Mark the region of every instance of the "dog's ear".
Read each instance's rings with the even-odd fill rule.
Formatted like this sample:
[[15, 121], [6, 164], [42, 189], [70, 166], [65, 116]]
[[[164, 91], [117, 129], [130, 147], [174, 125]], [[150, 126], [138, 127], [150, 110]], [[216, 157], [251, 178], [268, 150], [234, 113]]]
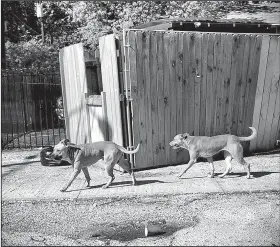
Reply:
[[185, 139], [190, 135], [188, 133], [184, 133], [183, 135], [182, 133], [182, 138]]
[[69, 139], [65, 139], [60, 142], [62, 143], [66, 146], [68, 145], [66, 144], [70, 143], [70, 140]]

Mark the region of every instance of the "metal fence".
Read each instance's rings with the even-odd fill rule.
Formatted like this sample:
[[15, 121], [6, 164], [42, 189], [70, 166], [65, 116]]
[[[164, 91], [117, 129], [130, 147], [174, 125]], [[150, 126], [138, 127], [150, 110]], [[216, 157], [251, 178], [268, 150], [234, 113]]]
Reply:
[[2, 149], [17, 148], [26, 148], [41, 147], [53, 145], [61, 139], [65, 138], [65, 130], [64, 121], [59, 119], [55, 111], [57, 107], [57, 99], [62, 95], [60, 77], [59, 71], [54, 69], [41, 69], [39, 70], [2, 70], [1, 77], [1, 139]]

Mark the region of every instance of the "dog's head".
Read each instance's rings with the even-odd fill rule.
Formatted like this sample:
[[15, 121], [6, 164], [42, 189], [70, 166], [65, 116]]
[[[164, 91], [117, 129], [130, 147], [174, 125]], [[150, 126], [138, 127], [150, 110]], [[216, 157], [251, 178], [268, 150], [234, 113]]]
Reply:
[[187, 133], [183, 133], [185, 134], [179, 134], [174, 137], [173, 141], [172, 141], [168, 144], [174, 149], [182, 148], [183, 144], [184, 144], [184, 140], [190, 135]]
[[58, 144], [54, 146], [53, 151], [51, 157], [57, 160], [68, 158], [67, 156], [68, 156], [67, 152], [68, 148], [76, 148], [80, 149], [74, 144], [72, 143], [67, 139], [63, 139], [65, 140], [61, 140]]

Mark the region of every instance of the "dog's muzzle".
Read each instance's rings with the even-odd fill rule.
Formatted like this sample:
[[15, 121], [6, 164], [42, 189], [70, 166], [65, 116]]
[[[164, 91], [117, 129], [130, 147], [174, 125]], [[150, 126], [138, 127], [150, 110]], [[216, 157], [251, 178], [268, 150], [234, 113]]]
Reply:
[[174, 141], [172, 141], [168, 144], [174, 149], [177, 149], [181, 147]]

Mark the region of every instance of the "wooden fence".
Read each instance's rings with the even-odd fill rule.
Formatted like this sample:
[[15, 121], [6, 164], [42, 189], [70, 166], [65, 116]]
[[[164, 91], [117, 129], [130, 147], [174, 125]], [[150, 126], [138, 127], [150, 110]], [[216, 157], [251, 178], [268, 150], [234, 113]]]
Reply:
[[[277, 101], [279, 97], [279, 36], [270, 36], [266, 35], [186, 32], [137, 31], [129, 30], [126, 34], [126, 45], [130, 46], [126, 61], [129, 65], [129, 78], [128, 83], [131, 88], [133, 103], [133, 128], [134, 144], [142, 143], [141, 149], [136, 155], [136, 167], [141, 168], [180, 163], [189, 161], [186, 152], [177, 152], [169, 147], [169, 143], [176, 134], [186, 132], [192, 135], [205, 135], [210, 136], [227, 133], [236, 134], [240, 136], [250, 136], [250, 125], [258, 129], [257, 145], [251, 144], [252, 151], [265, 150], [274, 145], [279, 134], [279, 107]], [[265, 68], [263, 64], [266, 60], [268, 64]], [[268, 113], [259, 115], [259, 111]], [[249, 142], [244, 147], [249, 148]], [[258, 85], [257, 98], [255, 97]], [[271, 145], [267, 145], [268, 141]]]
[[255, 34], [213, 33], [163, 31], [126, 30], [118, 40], [113, 34], [101, 37], [99, 41], [102, 82], [101, 96], [89, 90], [89, 78], [86, 65], [88, 61], [95, 59], [88, 53], [83, 50], [82, 44], [75, 45], [63, 48], [60, 53], [62, 88], [65, 103], [67, 136], [75, 143], [82, 143], [101, 140], [110, 140], [129, 148], [141, 143], [141, 148], [134, 158], [136, 169], [146, 168], [188, 162], [188, 152], [172, 150], [169, 143], [176, 134], [186, 132], [192, 135], [205, 135], [210, 136], [228, 133], [235, 134], [239, 136], [248, 136], [251, 132], [248, 127], [253, 126], [258, 130], [258, 137], [250, 143], [244, 143], [245, 150], [258, 151], [272, 149], [279, 138], [279, 35]]

